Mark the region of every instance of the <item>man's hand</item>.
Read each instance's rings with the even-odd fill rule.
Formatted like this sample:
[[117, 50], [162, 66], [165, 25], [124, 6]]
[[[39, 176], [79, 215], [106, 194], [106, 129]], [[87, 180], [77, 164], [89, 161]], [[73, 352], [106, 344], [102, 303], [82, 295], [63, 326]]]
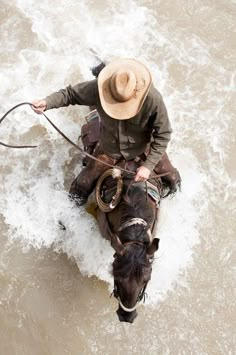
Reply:
[[45, 100], [37, 100], [32, 102], [32, 106], [31, 106], [34, 111], [38, 114], [42, 114], [46, 109], [47, 104]]
[[147, 168], [143, 166], [140, 166], [136, 171], [135, 181], [145, 181], [149, 178], [151, 171]]

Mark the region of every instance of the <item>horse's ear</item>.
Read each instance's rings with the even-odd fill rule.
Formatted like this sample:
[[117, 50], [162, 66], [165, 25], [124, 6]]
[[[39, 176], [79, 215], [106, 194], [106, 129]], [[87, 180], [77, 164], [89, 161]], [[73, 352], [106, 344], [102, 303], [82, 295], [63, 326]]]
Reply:
[[125, 249], [118, 236], [117, 235], [112, 233], [111, 244], [111, 245], [114, 249], [118, 255], [123, 255], [125, 250]]
[[152, 242], [147, 248], [147, 255], [151, 256], [158, 250], [159, 244], [160, 239], [158, 238], [154, 238]]

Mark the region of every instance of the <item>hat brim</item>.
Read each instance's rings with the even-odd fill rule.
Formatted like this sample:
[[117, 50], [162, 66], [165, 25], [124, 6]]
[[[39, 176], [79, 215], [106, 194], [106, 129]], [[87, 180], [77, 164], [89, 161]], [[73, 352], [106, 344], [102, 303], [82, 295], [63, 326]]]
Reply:
[[[131, 118], [135, 116], [140, 110], [147, 95], [152, 81], [150, 72], [143, 64], [134, 59], [125, 59], [121, 58], [123, 59], [118, 59], [105, 66], [105, 67], [100, 73], [98, 77], [98, 85], [99, 95], [102, 107], [107, 114], [111, 117], [115, 119], [123, 120]], [[110, 80], [115, 71], [122, 70], [127, 71], [132, 71], [135, 75], [137, 83], [137, 89], [134, 95], [127, 101], [123, 102], [119, 102], [112, 96], [110, 88]]]

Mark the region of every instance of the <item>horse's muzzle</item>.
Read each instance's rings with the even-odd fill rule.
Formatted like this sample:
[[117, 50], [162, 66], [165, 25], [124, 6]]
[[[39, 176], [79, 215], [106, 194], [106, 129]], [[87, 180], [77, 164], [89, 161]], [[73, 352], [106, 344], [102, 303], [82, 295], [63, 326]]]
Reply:
[[125, 312], [119, 305], [119, 307], [116, 312], [120, 321], [122, 322], [126, 322], [133, 323], [134, 320], [137, 316], [137, 311], [135, 310], [132, 312]]

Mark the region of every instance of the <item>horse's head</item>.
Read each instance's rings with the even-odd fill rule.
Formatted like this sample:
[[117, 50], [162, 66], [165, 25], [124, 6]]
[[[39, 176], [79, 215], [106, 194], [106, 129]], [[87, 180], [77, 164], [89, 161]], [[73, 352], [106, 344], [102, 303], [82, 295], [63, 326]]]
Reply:
[[132, 323], [137, 315], [136, 307], [141, 300], [145, 300], [145, 292], [147, 284], [151, 277], [153, 255], [158, 248], [159, 239], [155, 238], [152, 243], [148, 246], [142, 243], [134, 242], [127, 243], [118, 249], [114, 257], [113, 267], [114, 285], [114, 289], [113, 293], [119, 302], [119, 306], [117, 313], [119, 320]]

